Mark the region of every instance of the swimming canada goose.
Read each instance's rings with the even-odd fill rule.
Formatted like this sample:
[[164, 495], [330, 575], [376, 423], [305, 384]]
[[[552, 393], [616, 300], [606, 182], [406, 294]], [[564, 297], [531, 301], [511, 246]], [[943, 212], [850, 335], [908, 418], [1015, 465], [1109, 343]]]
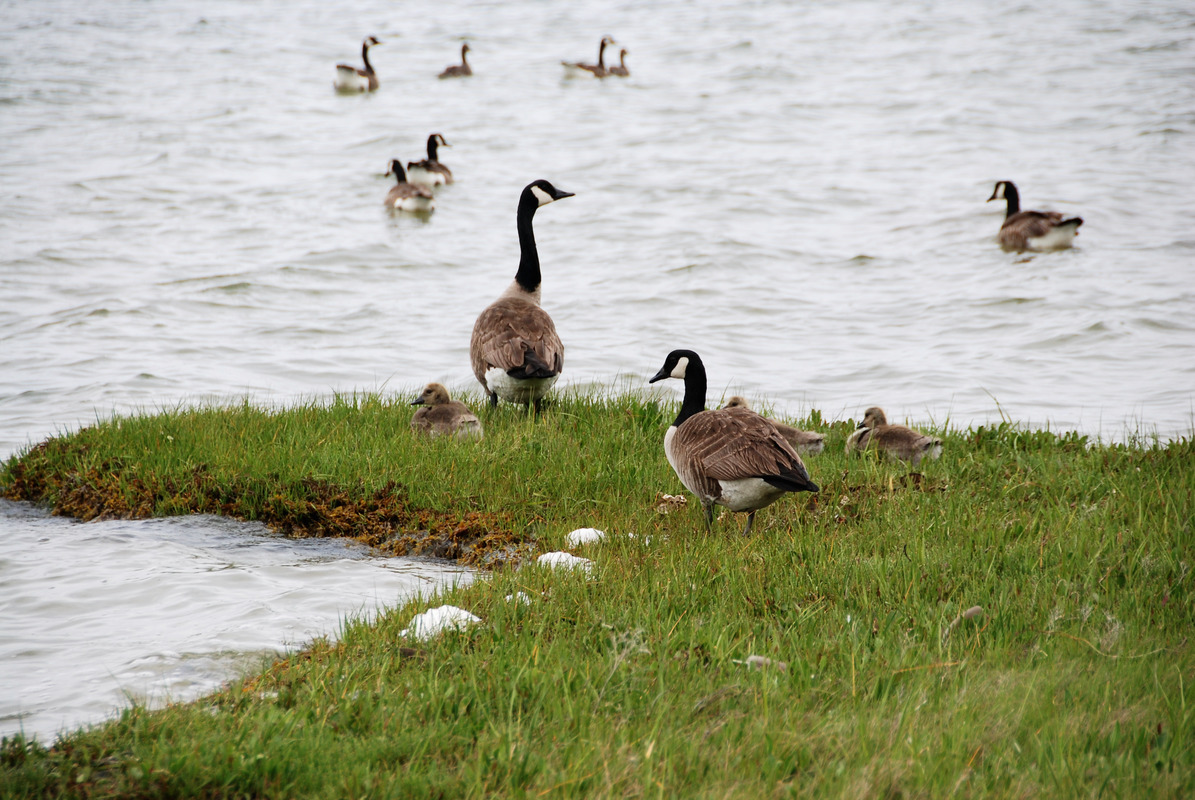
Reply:
[[399, 160], [393, 158], [385, 175], [395, 175], [397, 184], [390, 189], [384, 201], [384, 206], [395, 210], [413, 212], [430, 212], [434, 210], [434, 197], [430, 189], [409, 183]]
[[376, 74], [369, 61], [368, 50], [372, 46], [382, 43], [371, 35], [364, 40], [362, 48], [362, 57], [365, 66], [364, 70], [344, 64], [336, 65], [337, 75], [334, 84], [335, 89], [340, 92], [358, 92], [373, 91], [377, 89], [379, 84]]
[[411, 429], [419, 433], [424, 433], [433, 438], [443, 435], [451, 435], [458, 439], [472, 439], [481, 440], [484, 436], [480, 420], [461, 402], [452, 400], [447, 389], [441, 383], [428, 383], [423, 392], [410, 404], [422, 406], [415, 413], [411, 422]]
[[872, 447], [900, 460], [907, 461], [915, 468], [923, 457], [936, 459], [941, 455], [942, 447], [941, 440], [901, 425], [889, 425], [882, 409], [878, 407], [871, 407], [865, 411], [863, 420], [847, 440], [845, 451], [849, 454], [852, 450], [863, 451]]
[[428, 157], [420, 162], [408, 162], [407, 167], [410, 181], [417, 185], [429, 187], [453, 183], [453, 176], [448, 167], [438, 161], [437, 152], [439, 146], [451, 147], [440, 133], [434, 133], [428, 137], [427, 146]]
[[576, 62], [561, 62], [565, 69], [565, 78], [606, 78], [610, 73], [604, 65], [604, 51], [608, 45], [616, 44], [610, 36], [604, 36], [600, 41], [598, 63], [593, 65]]
[[[824, 434], [800, 430], [772, 419], [767, 419], [799, 454], [806, 454], [813, 455], [821, 453], [824, 449]], [[746, 399], [740, 396], [732, 396], [722, 408], [743, 408], [750, 411], [751, 409]]]
[[620, 64], [609, 68], [609, 74], [624, 77], [629, 77], [629, 70], [625, 64], [625, 56], [629, 53], [624, 47], [620, 52]]
[[533, 404], [538, 412], [542, 398], [556, 381], [562, 369], [564, 348], [551, 318], [540, 306], [541, 271], [533, 230], [532, 219], [538, 207], [574, 195], [555, 188], [550, 182], [541, 179], [527, 185], [521, 193], [517, 214], [517, 227], [522, 257], [514, 281], [499, 298], [482, 312], [476, 321], [471, 338], [470, 353], [474, 374], [490, 396], [491, 405], [496, 407], [499, 397], [512, 403]]
[[1060, 212], [1020, 211], [1019, 194], [1015, 185], [1010, 181], [998, 181], [988, 202], [1001, 199], [1007, 200], [1006, 216], [997, 238], [1003, 249], [1007, 251], [1043, 251], [1070, 248], [1083, 220], [1077, 217], [1065, 220]]
[[756, 511], [774, 502], [788, 492], [817, 491], [800, 457], [769, 420], [742, 407], [725, 408], [713, 411], [704, 410], [707, 381], [705, 369], [699, 356], [691, 350], [674, 350], [667, 357], [662, 367], [648, 382], [653, 383], [670, 377], [684, 380], [685, 392], [680, 412], [665, 435], [664, 446], [666, 457], [684, 486], [698, 498], [706, 512], [707, 531], [711, 529], [714, 504], [722, 505], [734, 512], [749, 512], [743, 535], [749, 534]]
[[467, 77], [473, 74], [470, 66], [468, 65], [466, 56], [470, 49], [469, 45], [466, 42], [461, 49], [461, 64], [449, 66], [437, 76], [441, 79], [459, 77]]

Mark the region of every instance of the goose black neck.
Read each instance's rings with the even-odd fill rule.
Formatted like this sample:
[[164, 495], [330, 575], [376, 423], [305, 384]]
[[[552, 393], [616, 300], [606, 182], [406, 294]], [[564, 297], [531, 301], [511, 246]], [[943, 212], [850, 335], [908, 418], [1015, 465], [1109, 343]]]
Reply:
[[1007, 203], [1006, 219], [1018, 213], [1019, 211], [1019, 194], [1017, 189], [1013, 184], [1006, 182], [1004, 188], [1004, 193]]
[[685, 390], [683, 401], [678, 416], [672, 425], [679, 426], [689, 418], [705, 410], [705, 403], [707, 388], [707, 378], [705, 368], [699, 357], [694, 354], [690, 354], [684, 380]]
[[463, 45], [461, 53], [462, 63], [463, 66], [467, 66], [467, 54], [468, 50], [467, 45]]
[[434, 135], [429, 137], [427, 145], [428, 160], [433, 162], [437, 160], [438, 142]]
[[541, 281], [540, 264], [533, 229], [532, 220], [540, 202], [529, 189], [525, 189], [520, 198], [517, 215], [517, 227], [521, 253], [521, 257], [516, 279], [517, 283], [528, 292], [535, 292], [539, 288]]
[[607, 47], [607, 43], [604, 39], [600, 44], [599, 51], [598, 68], [604, 68], [604, 51]]
[[368, 57], [369, 43], [363, 43], [362, 52], [362, 56], [365, 67], [365, 72], [368, 74], [373, 74], [374, 70], [371, 65]]

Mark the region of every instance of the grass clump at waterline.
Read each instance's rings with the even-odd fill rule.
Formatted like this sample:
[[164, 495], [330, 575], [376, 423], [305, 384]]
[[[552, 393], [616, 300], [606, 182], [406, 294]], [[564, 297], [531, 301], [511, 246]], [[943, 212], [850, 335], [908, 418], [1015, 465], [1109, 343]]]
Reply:
[[[78, 515], [155, 515], [215, 511], [268, 522], [297, 535], [351, 535], [397, 550], [431, 540], [455, 543], [461, 557], [500, 565], [487, 580], [387, 612], [372, 624], [350, 623], [336, 643], [324, 641], [201, 701], [154, 711], [132, 708], [107, 725], [63, 737], [51, 747], [13, 737], [0, 746], [0, 792], [7, 796], [152, 797], [441, 797], [618, 796], [703, 797], [1188, 796], [1195, 791], [1191, 568], [1195, 550], [1195, 448], [1191, 440], [1127, 448], [1008, 425], [942, 432], [943, 456], [913, 472], [897, 462], [842, 453], [850, 424], [797, 423], [827, 433], [827, 452], [805, 459], [820, 493], [789, 496], [759, 513], [751, 538], [738, 536], [744, 520], [726, 518], [707, 536], [698, 508], [657, 511], [658, 494], [683, 492], [662, 453], [662, 436], [675, 410], [643, 397], [563, 397], [536, 420], [505, 407], [483, 416], [487, 437], [480, 443], [415, 439], [406, 400], [368, 396], [272, 412], [249, 408], [187, 410], [113, 421], [41, 444], [4, 465], [0, 490]], [[608, 531], [607, 541], [573, 551], [595, 560], [592, 575], [511, 567], [526, 555], [564, 547], [566, 532], [587, 525]], [[443, 602], [471, 610], [483, 623], [418, 644], [399, 635], [417, 613]]]

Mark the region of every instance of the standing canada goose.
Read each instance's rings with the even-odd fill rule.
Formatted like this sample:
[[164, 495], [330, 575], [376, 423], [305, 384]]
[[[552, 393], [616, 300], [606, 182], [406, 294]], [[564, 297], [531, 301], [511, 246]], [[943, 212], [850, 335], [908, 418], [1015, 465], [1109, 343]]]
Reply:
[[1015, 185], [1010, 181], [1000, 181], [995, 184], [994, 192], [987, 202], [1002, 199], [1007, 201], [1006, 217], [997, 237], [1003, 249], [1007, 251], [1044, 251], [1071, 248], [1077, 229], [1084, 221], [1078, 217], [1064, 220], [1060, 212], [1020, 211], [1019, 194]]
[[623, 48], [620, 52], [620, 64], [609, 68], [609, 74], [624, 77], [629, 77], [630, 74], [628, 69], [625, 64], [625, 57], [628, 53], [627, 49]]
[[[799, 454], [817, 455], [824, 450], [824, 434], [800, 430], [788, 425], [774, 420], [767, 419]], [[750, 411], [751, 409], [746, 399], [740, 396], [732, 396], [722, 408], [742, 408]]]
[[615, 43], [611, 36], [604, 36], [600, 41], [598, 63], [593, 65], [576, 62], [561, 62], [565, 69], [565, 78], [606, 78], [610, 73], [604, 65], [604, 51], [606, 47]]
[[362, 48], [362, 57], [365, 66], [364, 70], [349, 65], [341, 64], [336, 65], [337, 74], [334, 86], [337, 91], [346, 93], [373, 91], [380, 86], [375, 72], [369, 60], [368, 53], [370, 47], [382, 43], [371, 35], [364, 40]]
[[680, 412], [665, 435], [664, 446], [666, 457], [684, 486], [698, 498], [706, 512], [707, 531], [711, 529], [714, 504], [722, 505], [734, 512], [749, 512], [743, 535], [749, 534], [756, 511], [774, 502], [788, 492], [817, 491], [819, 487], [812, 482], [801, 458], [770, 421], [742, 407], [726, 408], [714, 411], [704, 410], [707, 381], [704, 366], [699, 356], [691, 350], [673, 350], [660, 369], [650, 380], [650, 384], [670, 377], [684, 380], [685, 390]]
[[847, 440], [846, 450], [848, 454], [853, 450], [862, 451], [872, 447], [900, 460], [906, 461], [916, 467], [924, 456], [935, 460], [941, 455], [942, 447], [941, 440], [901, 425], [889, 425], [883, 410], [877, 406], [866, 409], [863, 420]]
[[496, 406], [499, 398], [540, 408], [541, 399], [556, 381], [562, 369], [564, 348], [551, 318], [540, 306], [541, 271], [533, 230], [532, 219], [538, 207], [574, 195], [555, 188], [550, 182], [541, 179], [527, 185], [521, 193], [517, 214], [517, 227], [522, 257], [514, 281], [498, 299], [484, 310], [476, 321], [471, 337], [470, 354], [474, 374], [490, 396], [491, 405]]
[[466, 56], [470, 49], [469, 45], [466, 42], [461, 49], [461, 64], [449, 66], [437, 76], [441, 79], [459, 77], [467, 77], [473, 74], [470, 66], [468, 65]]
[[391, 159], [386, 176], [394, 174], [398, 183], [390, 189], [384, 201], [385, 206], [394, 210], [414, 212], [430, 212], [434, 210], [434, 196], [430, 190], [422, 186], [417, 186], [408, 182], [400, 161], [396, 159]]
[[453, 183], [453, 177], [449, 168], [437, 160], [437, 151], [439, 146], [451, 147], [440, 133], [432, 133], [427, 140], [427, 149], [428, 157], [420, 162], [408, 162], [409, 181], [417, 185], [429, 187]]
[[433, 438], [443, 435], [451, 435], [458, 439], [472, 439], [481, 440], [484, 436], [480, 420], [461, 402], [452, 400], [446, 388], [441, 383], [428, 383], [423, 392], [410, 404], [422, 406], [415, 413], [411, 422], [411, 429], [419, 433], [424, 433]]

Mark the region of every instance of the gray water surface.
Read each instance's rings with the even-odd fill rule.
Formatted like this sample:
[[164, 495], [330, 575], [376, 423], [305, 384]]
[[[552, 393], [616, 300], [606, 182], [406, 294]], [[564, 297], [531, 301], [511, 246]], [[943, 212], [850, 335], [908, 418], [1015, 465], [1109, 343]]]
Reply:
[[48, 742], [60, 731], [103, 720], [132, 701], [152, 706], [199, 697], [230, 679], [323, 636], [336, 637], [347, 619], [372, 619], [379, 608], [392, 607], [416, 595], [430, 596], [442, 587], [471, 581], [473, 572], [439, 561], [372, 557], [367, 547], [340, 540], [291, 540], [271, 533], [264, 526], [209, 516], [81, 523], [50, 516], [27, 505], [0, 501], [0, 734], [27, 733]]

